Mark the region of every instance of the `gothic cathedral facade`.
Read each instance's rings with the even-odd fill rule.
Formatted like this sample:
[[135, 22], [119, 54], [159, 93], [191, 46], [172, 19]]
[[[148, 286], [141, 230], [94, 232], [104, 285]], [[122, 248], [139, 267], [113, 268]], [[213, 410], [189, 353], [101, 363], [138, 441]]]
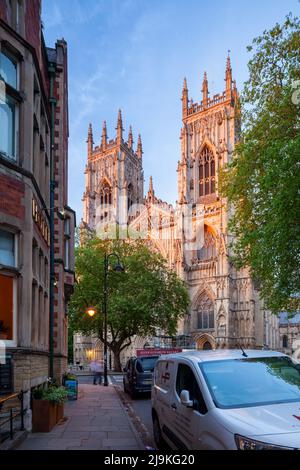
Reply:
[[[86, 186], [83, 198], [83, 224], [93, 229], [106, 224], [113, 218], [120, 224], [129, 225], [133, 231], [143, 233], [154, 250], [158, 250], [180, 277], [186, 281], [190, 295], [190, 306], [188, 314], [178, 325], [178, 336], [191, 338], [190, 344], [199, 349], [230, 348], [238, 347], [257, 348], [268, 347], [274, 349], [279, 347], [279, 334], [278, 319], [266, 310], [247, 269], [236, 271], [230, 260], [230, 245], [231, 237], [228, 231], [229, 212], [226, 201], [218, 192], [218, 171], [231, 161], [240, 129], [239, 114], [239, 97], [228, 56], [226, 65], [224, 93], [210, 97], [206, 72], [202, 84], [202, 100], [196, 104], [189, 98], [186, 79], [183, 86], [182, 99], [181, 153], [177, 168], [178, 180], [178, 199], [175, 207], [159, 199], [155, 194], [151, 177], [148, 194], [144, 197], [143, 178], [142, 143], [139, 135], [136, 151], [133, 147], [133, 134], [130, 126], [127, 142], [123, 138], [123, 124], [120, 110], [118, 117], [116, 138], [108, 141], [106, 126], [104, 122], [100, 146], [94, 147], [92, 129], [90, 124], [88, 135], [88, 159], [85, 173]], [[128, 220], [123, 216], [128, 213]]]

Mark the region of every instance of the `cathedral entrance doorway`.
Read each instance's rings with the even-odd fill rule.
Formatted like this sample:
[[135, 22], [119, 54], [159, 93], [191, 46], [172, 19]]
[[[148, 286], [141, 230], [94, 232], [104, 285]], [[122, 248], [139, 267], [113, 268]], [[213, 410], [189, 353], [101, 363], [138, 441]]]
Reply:
[[197, 350], [211, 350], [215, 348], [215, 341], [214, 339], [211, 335], [203, 334], [197, 338], [196, 339], [196, 346]]

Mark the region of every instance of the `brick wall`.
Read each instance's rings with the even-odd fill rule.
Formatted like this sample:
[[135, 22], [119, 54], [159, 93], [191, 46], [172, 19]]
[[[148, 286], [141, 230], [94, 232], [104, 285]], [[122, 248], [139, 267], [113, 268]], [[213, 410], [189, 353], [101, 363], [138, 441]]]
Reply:
[[25, 23], [25, 30], [26, 40], [36, 49], [37, 53], [41, 48], [41, 38], [40, 33], [41, 29], [40, 24], [41, 0], [31, 0], [26, 2]]
[[48, 355], [15, 353], [13, 355], [13, 369], [14, 391], [17, 392], [21, 390], [28, 390], [33, 387], [38, 385], [46, 381], [49, 375], [49, 362]]
[[0, 212], [16, 217], [20, 219], [24, 220], [25, 214], [25, 208], [22, 203], [22, 199], [25, 193], [25, 187], [24, 183], [19, 180], [7, 175], [0, 174]]

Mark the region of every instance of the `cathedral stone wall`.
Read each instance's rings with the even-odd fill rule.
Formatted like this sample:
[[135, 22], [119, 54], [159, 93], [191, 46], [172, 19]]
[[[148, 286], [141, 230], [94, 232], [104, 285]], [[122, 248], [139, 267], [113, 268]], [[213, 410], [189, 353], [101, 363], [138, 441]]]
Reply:
[[[266, 311], [247, 269], [237, 271], [230, 262], [230, 247], [231, 236], [228, 230], [229, 211], [226, 200], [218, 193], [218, 175], [221, 168], [231, 161], [240, 130], [239, 97], [228, 56], [226, 65], [225, 78], [226, 87], [224, 92], [210, 97], [206, 72], [202, 84], [202, 100], [196, 104], [189, 97], [186, 79], [182, 91], [182, 105], [181, 152], [177, 167], [178, 183], [178, 199], [175, 207], [159, 199], [155, 193], [151, 176], [148, 193], [143, 197], [143, 168], [141, 139], [139, 135], [136, 151], [133, 150], [133, 135], [130, 127], [127, 142], [123, 138], [123, 125], [120, 111], [118, 117], [116, 138], [108, 141], [105, 122], [100, 145], [94, 147], [92, 130], [90, 125], [88, 136], [88, 159], [86, 169], [86, 188], [83, 199], [84, 207], [83, 223], [92, 228], [101, 227], [101, 231], [111, 219], [109, 214], [114, 214], [114, 221], [129, 228], [134, 235], [138, 234], [147, 240], [152, 249], [160, 252], [166, 260], [170, 268], [175, 270], [180, 277], [186, 281], [190, 295], [190, 307], [185, 319], [178, 323], [178, 334], [191, 338], [194, 345], [200, 349], [245, 347], [250, 348], [279, 348], [279, 337], [278, 318]], [[123, 217], [129, 210], [129, 218]]]

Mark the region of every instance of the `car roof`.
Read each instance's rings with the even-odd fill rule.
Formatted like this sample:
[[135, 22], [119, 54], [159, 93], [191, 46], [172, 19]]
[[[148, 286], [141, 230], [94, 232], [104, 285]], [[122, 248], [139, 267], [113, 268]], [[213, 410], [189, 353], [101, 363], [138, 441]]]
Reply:
[[[164, 355], [160, 355], [160, 360], [169, 359], [188, 359], [194, 362], [203, 362], [221, 360], [240, 359], [244, 359], [243, 353], [241, 349], [219, 349], [215, 350], [194, 350], [186, 351], [179, 353]], [[244, 351], [248, 358], [280, 357], [287, 355], [280, 352], [269, 350], [251, 350], [245, 349]]]
[[161, 356], [158, 354], [153, 354], [151, 355], [135, 356], [131, 357], [129, 360], [143, 359], [148, 358], [158, 358]]

